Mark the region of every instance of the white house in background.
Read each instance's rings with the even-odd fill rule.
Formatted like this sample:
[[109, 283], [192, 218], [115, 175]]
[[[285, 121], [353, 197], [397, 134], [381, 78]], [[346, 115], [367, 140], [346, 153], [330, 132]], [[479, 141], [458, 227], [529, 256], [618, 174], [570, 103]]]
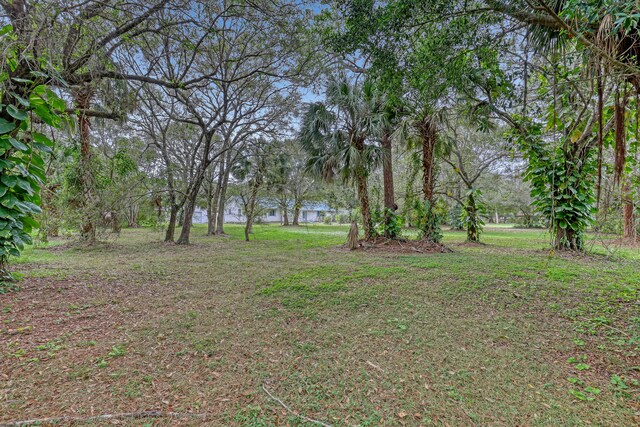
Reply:
[[[331, 212], [329, 206], [323, 203], [304, 203], [300, 211], [299, 223], [306, 223], [321, 222], [327, 214]], [[283, 212], [274, 201], [262, 200], [264, 201], [258, 201], [259, 209], [264, 212], [257, 222], [270, 223], [282, 223], [284, 218]], [[236, 198], [232, 198], [226, 203], [224, 215], [224, 223], [246, 223], [246, 218], [242, 203]], [[204, 224], [208, 223], [208, 214], [206, 208], [196, 207], [193, 217], [193, 224]], [[289, 221], [293, 222], [293, 209], [291, 206], [289, 210]]]

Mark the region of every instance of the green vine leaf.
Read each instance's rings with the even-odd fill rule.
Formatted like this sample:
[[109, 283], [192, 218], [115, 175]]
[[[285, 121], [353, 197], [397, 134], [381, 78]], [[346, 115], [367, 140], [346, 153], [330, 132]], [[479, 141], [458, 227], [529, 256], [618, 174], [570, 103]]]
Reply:
[[0, 134], [5, 134], [10, 132], [14, 130], [16, 127], [15, 123], [10, 122], [2, 118], [0, 118]]

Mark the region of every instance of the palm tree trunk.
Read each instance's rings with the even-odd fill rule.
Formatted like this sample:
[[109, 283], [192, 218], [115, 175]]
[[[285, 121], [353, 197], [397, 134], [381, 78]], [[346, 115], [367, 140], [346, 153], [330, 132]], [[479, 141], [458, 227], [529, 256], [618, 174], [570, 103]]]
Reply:
[[364, 237], [367, 241], [373, 237], [373, 231], [370, 208], [369, 202], [367, 178], [362, 174], [358, 174], [356, 178], [357, 190], [358, 197], [360, 204], [362, 219], [363, 223]]
[[382, 151], [383, 185], [384, 189], [385, 225], [385, 237], [390, 238], [395, 238], [396, 236], [390, 232], [390, 226], [392, 219], [390, 214], [398, 208], [395, 203], [394, 190], [394, 184], [392, 162], [392, 148], [390, 135], [386, 132], [382, 138], [381, 143]]
[[437, 222], [434, 211], [435, 197], [434, 189], [435, 185], [435, 149], [437, 141], [437, 131], [436, 124], [432, 116], [426, 115], [421, 121], [416, 124], [421, 138], [422, 146], [423, 189], [427, 217], [424, 221], [424, 228], [422, 232], [424, 240], [438, 243], [439, 239], [439, 232]]
[[467, 198], [467, 202], [464, 208], [466, 210], [466, 214], [468, 218], [467, 225], [467, 241], [472, 242], [479, 242], [478, 216], [476, 203], [474, 195], [470, 192]]
[[434, 200], [434, 179], [435, 163], [434, 159], [436, 140], [437, 142], [436, 127], [432, 118], [427, 116], [421, 124], [420, 128], [421, 132], [422, 146], [423, 186], [424, 199], [432, 204]]

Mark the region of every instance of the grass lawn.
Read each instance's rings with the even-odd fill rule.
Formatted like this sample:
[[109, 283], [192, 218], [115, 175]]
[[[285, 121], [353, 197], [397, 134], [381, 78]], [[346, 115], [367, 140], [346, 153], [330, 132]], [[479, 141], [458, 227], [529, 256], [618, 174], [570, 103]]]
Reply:
[[[317, 225], [305, 227], [256, 226], [253, 242], [243, 242], [240, 226], [228, 226], [229, 237], [205, 237], [204, 227], [196, 227], [191, 247], [162, 244], [159, 231], [125, 229], [116, 241], [87, 250], [65, 245], [30, 249], [15, 267], [22, 275], [21, 290], [0, 296], [0, 422], [65, 415], [83, 417], [100, 414], [152, 410], [210, 414], [207, 419], [165, 419], [121, 421], [122, 425], [313, 426], [295, 413], [335, 426], [631, 426], [640, 425], [640, 250], [595, 245], [592, 256], [568, 256], [549, 253], [547, 232], [488, 228], [482, 245], [465, 245], [463, 233], [445, 233], [445, 242], [454, 253], [410, 255], [345, 251], [337, 246], [345, 241], [346, 227]], [[286, 411], [265, 389], [292, 409]]]

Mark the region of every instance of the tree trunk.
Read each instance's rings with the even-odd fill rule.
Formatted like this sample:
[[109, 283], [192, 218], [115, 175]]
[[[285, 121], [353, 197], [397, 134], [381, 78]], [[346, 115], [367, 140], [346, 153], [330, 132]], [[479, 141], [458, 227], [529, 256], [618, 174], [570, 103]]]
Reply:
[[566, 250], [575, 251], [582, 250], [581, 242], [578, 241], [578, 237], [577, 233], [569, 228], [563, 229], [558, 226], [557, 231], [555, 244], [554, 246], [556, 250]]
[[140, 225], [138, 225], [139, 210], [139, 205], [135, 204], [131, 204], [128, 209], [127, 222], [127, 226], [130, 228], [136, 228]]
[[622, 188], [623, 219], [624, 225], [624, 239], [636, 240], [636, 235], [635, 222], [634, 207], [632, 191], [629, 185], [628, 179], [625, 178]]
[[[78, 126], [80, 146], [80, 175], [82, 218], [83, 222], [81, 226], [81, 239], [89, 245], [95, 244], [96, 240], [96, 229], [93, 212], [95, 208], [94, 197], [94, 174], [92, 170], [91, 159], [90, 132], [90, 120], [87, 115], [80, 113], [78, 116]], [[75, 105], [78, 110], [87, 110], [90, 108], [93, 92], [88, 86], [84, 86], [75, 93]]]
[[226, 202], [226, 195], [230, 173], [231, 157], [231, 152], [229, 152], [225, 162], [226, 166], [224, 172], [224, 176], [219, 196], [217, 215], [217, 221], [215, 233], [217, 235], [224, 235], [224, 214]]
[[215, 192], [212, 194], [210, 189], [208, 189], [207, 194], [207, 236], [211, 236], [211, 235], [215, 234], [215, 223], [217, 216], [217, 202]]
[[359, 199], [363, 224], [364, 237], [367, 241], [373, 237], [373, 231], [370, 208], [369, 203], [367, 178], [360, 173], [356, 178], [358, 199]]
[[209, 166], [203, 163], [202, 167], [196, 175], [191, 186], [187, 192], [187, 195], [182, 213], [182, 225], [181, 234], [175, 244], [188, 245], [190, 237], [190, 231], [192, 227], [192, 221], [197, 201], [198, 195], [205, 177], [206, 170]]
[[249, 236], [252, 232], [253, 223], [254, 219], [255, 207], [256, 204], [258, 191], [261, 184], [261, 178], [256, 178], [251, 190], [248, 203], [246, 207], [246, 214], [245, 235], [245, 239], [247, 242], [250, 241]]
[[385, 237], [390, 238], [398, 237], [390, 229], [391, 220], [393, 220], [391, 212], [394, 212], [398, 209], [395, 203], [394, 190], [394, 184], [392, 162], [392, 149], [391, 138], [389, 134], [385, 133], [382, 138], [381, 142], [382, 150], [383, 185], [384, 189], [384, 204], [385, 210], [384, 214], [386, 227], [385, 228]]
[[174, 240], [176, 226], [179, 206], [172, 201], [170, 211], [170, 216], [166, 232], [164, 242], [173, 242]]
[[471, 192], [467, 198], [467, 202], [464, 208], [466, 212], [467, 218], [467, 241], [472, 242], [479, 242], [479, 236], [478, 217], [476, 203], [474, 195]]
[[110, 211], [111, 223], [111, 228], [113, 233], [120, 233], [121, 229], [121, 226], [119, 217], [117, 212], [116, 211], [112, 211], [111, 213]]
[[434, 212], [435, 196], [434, 197], [435, 177], [435, 148], [437, 141], [437, 131], [436, 124], [433, 118], [427, 115], [417, 125], [420, 134], [422, 145], [423, 190], [424, 197], [427, 207], [426, 212], [427, 218], [424, 219], [423, 239], [434, 242], [439, 242], [439, 231]]
[[282, 207], [281, 209], [283, 213], [283, 226], [289, 226], [288, 205], [287, 207], [286, 202], [283, 209]]
[[190, 232], [192, 224], [193, 214], [194, 214], [197, 195], [197, 190], [193, 196], [190, 194], [185, 203], [182, 213], [182, 225], [181, 232], [176, 244], [183, 245], [188, 245], [190, 242]]
[[[361, 213], [363, 223], [364, 239], [369, 240], [373, 238], [374, 233], [369, 202], [368, 188], [367, 175], [366, 170], [364, 165], [357, 165], [355, 171], [357, 191], [357, 195], [360, 203]], [[352, 143], [355, 149], [362, 155], [365, 148], [365, 142], [364, 138], [355, 138]]]
[[208, 226], [207, 235], [211, 236], [215, 234], [218, 215], [219, 201], [220, 193], [222, 185], [223, 177], [224, 165], [225, 164], [221, 163], [215, 188], [213, 192], [210, 185], [207, 200]]
[[182, 227], [184, 223], [184, 205], [179, 209], [178, 214], [178, 222], [177, 226], [180, 227]]
[[434, 157], [436, 141], [437, 141], [436, 130], [435, 124], [430, 117], [427, 117], [421, 125], [422, 149], [423, 183], [423, 191], [425, 200], [433, 204], [434, 198], [434, 174], [435, 166]]
[[357, 249], [358, 246], [359, 234], [357, 222], [353, 221], [349, 230], [347, 244], [350, 249], [353, 250]]
[[301, 208], [301, 207], [300, 203], [296, 201], [294, 204], [293, 217], [293, 226], [298, 226], [299, 224], [299, 219]]
[[250, 240], [249, 236], [252, 232], [253, 223], [253, 219], [255, 206], [255, 202], [252, 195], [252, 199], [250, 200], [246, 210], [246, 220], [244, 232], [245, 237], [245, 241], [249, 242]]

